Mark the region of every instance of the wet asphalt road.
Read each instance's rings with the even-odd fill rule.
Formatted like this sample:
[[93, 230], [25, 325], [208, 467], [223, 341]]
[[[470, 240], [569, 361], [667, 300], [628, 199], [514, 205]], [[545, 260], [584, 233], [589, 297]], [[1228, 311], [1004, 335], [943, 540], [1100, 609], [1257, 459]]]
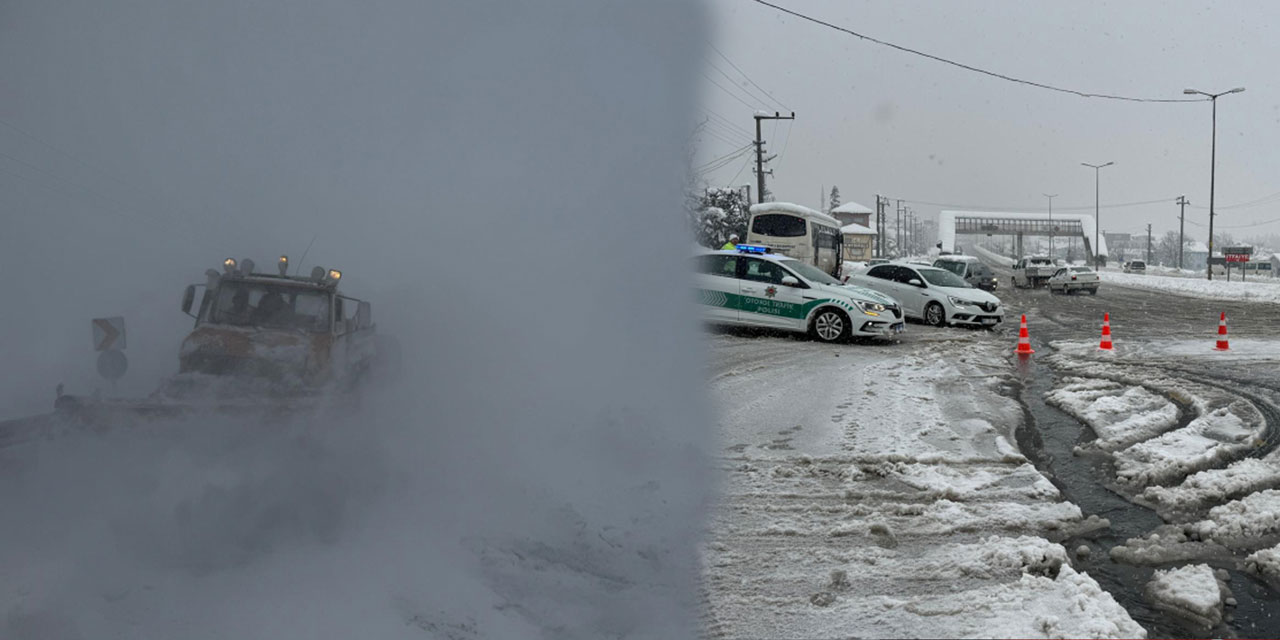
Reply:
[[1104, 313], [1109, 313], [1114, 340], [1134, 339], [1189, 338], [1202, 337], [1210, 342], [1216, 340], [1219, 314], [1226, 311], [1230, 335], [1237, 337], [1280, 337], [1280, 304], [1207, 300], [1142, 289], [1121, 287], [1104, 282], [1096, 296], [1085, 294], [1052, 294], [1046, 289], [1019, 289], [1009, 286], [1012, 272], [999, 267], [993, 267], [999, 276], [1001, 286], [995, 293], [1006, 306], [1005, 330], [1017, 334], [1019, 314], [1027, 314], [1032, 333], [1047, 341], [1063, 339], [1098, 339]]

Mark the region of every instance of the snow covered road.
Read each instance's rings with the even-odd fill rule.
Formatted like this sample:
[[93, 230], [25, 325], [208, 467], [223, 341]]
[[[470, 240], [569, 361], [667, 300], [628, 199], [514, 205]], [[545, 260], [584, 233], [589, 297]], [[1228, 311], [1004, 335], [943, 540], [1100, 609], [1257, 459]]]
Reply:
[[1012, 434], [1021, 419], [1021, 407], [1006, 395], [1010, 372], [1003, 343], [994, 333], [916, 328], [902, 344], [828, 346], [783, 338], [716, 335], [712, 388], [720, 404], [723, 484], [703, 556], [708, 636], [728, 638], [861, 637], [1141, 637], [1145, 632], [1094, 580], [1073, 570], [1058, 539], [1105, 524], [1061, 499], [1057, 489], [1014, 448]]

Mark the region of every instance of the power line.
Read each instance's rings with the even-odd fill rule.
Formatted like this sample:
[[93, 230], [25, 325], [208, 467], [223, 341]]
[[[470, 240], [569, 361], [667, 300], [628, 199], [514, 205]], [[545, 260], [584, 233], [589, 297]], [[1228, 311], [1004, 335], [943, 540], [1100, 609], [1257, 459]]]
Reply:
[[724, 160], [739, 157], [754, 145], [750, 142], [729, 153], [709, 161], [700, 166], [695, 170], [700, 171], [706, 167]]
[[751, 136], [750, 131], [719, 113], [703, 106], [703, 110], [709, 118], [718, 123], [735, 132], [739, 133], [749, 140]]
[[790, 111], [791, 109], [782, 103], [766, 90], [757, 83], [722, 52], [708, 41], [708, 46], [731, 66], [736, 70], [752, 85], [758, 89], [774, 102], [783, 108], [783, 110]]
[[753, 111], [758, 109], [759, 105], [753, 105], [745, 101], [740, 97], [729, 90], [704, 72], [700, 74], [715, 86], [721, 89], [726, 94]]
[[757, 3], [804, 20], [884, 46], [977, 73], [1012, 82], [1086, 98], [1095, 98], [1134, 102], [1167, 103], [1202, 102], [1205, 98], [1143, 98], [1086, 92], [1018, 78], [976, 67], [875, 38], [780, 6], [763, 0], [752, 0]]
[[747, 88], [740, 85], [738, 80], [732, 77], [726, 72], [714, 63], [714, 61], [707, 59], [706, 63], [734, 87], [751, 100], [756, 101], [763, 105], [767, 105], [769, 100], [754, 93]]

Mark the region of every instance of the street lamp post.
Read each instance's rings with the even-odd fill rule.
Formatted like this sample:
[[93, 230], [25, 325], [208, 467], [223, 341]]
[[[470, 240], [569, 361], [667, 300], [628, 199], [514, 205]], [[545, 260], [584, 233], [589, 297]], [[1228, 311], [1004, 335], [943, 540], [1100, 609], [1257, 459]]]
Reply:
[[1099, 165], [1095, 165], [1081, 162], [1082, 165], [1095, 169], [1095, 242], [1093, 243], [1094, 265], [1096, 269], [1100, 269], [1101, 265], [1099, 249], [1099, 232], [1100, 226], [1099, 213], [1100, 209], [1099, 202], [1099, 174], [1101, 168], [1114, 165], [1114, 161]]
[[1052, 199], [1059, 194], [1041, 194], [1048, 198], [1049, 204], [1048, 210], [1049, 228], [1049, 256], [1052, 261], [1053, 258], [1053, 237], [1054, 239], [1052, 220]]
[[[1209, 235], [1208, 250], [1209, 248], [1208, 260], [1211, 261], [1213, 254], [1213, 226], [1215, 214], [1214, 207], [1214, 195], [1216, 160], [1216, 99], [1227, 94], [1244, 92], [1244, 87], [1238, 87], [1229, 91], [1213, 94], [1189, 88], [1184, 90], [1184, 94], [1191, 95], [1202, 95], [1208, 97], [1212, 104], [1212, 127], [1211, 150], [1211, 177]], [[1211, 265], [1206, 263], [1207, 280], [1212, 280], [1212, 270]]]

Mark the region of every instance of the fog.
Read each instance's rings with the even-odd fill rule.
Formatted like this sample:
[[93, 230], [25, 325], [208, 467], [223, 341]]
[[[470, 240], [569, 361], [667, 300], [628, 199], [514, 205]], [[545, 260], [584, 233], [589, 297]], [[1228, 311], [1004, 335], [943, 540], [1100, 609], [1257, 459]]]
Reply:
[[[311, 412], [169, 420], [0, 448], [0, 638], [282, 638], [679, 637], [692, 635], [698, 534], [709, 483], [699, 341], [683, 266], [687, 245], [680, 227], [684, 132], [691, 130], [694, 66], [705, 38], [701, 8], [684, 1], [517, 3], [160, 2], [0, 3], [0, 265], [10, 293], [0, 313], [0, 420], [48, 411], [58, 382], [73, 392], [142, 397], [176, 369], [178, 345], [192, 322], [177, 309], [183, 287], [228, 256], [269, 264], [278, 254], [344, 271], [343, 292], [371, 301], [379, 332], [398, 338], [405, 364], [401, 378]], [[127, 319], [130, 371], [115, 390], [94, 375], [89, 318], [111, 315]]]

